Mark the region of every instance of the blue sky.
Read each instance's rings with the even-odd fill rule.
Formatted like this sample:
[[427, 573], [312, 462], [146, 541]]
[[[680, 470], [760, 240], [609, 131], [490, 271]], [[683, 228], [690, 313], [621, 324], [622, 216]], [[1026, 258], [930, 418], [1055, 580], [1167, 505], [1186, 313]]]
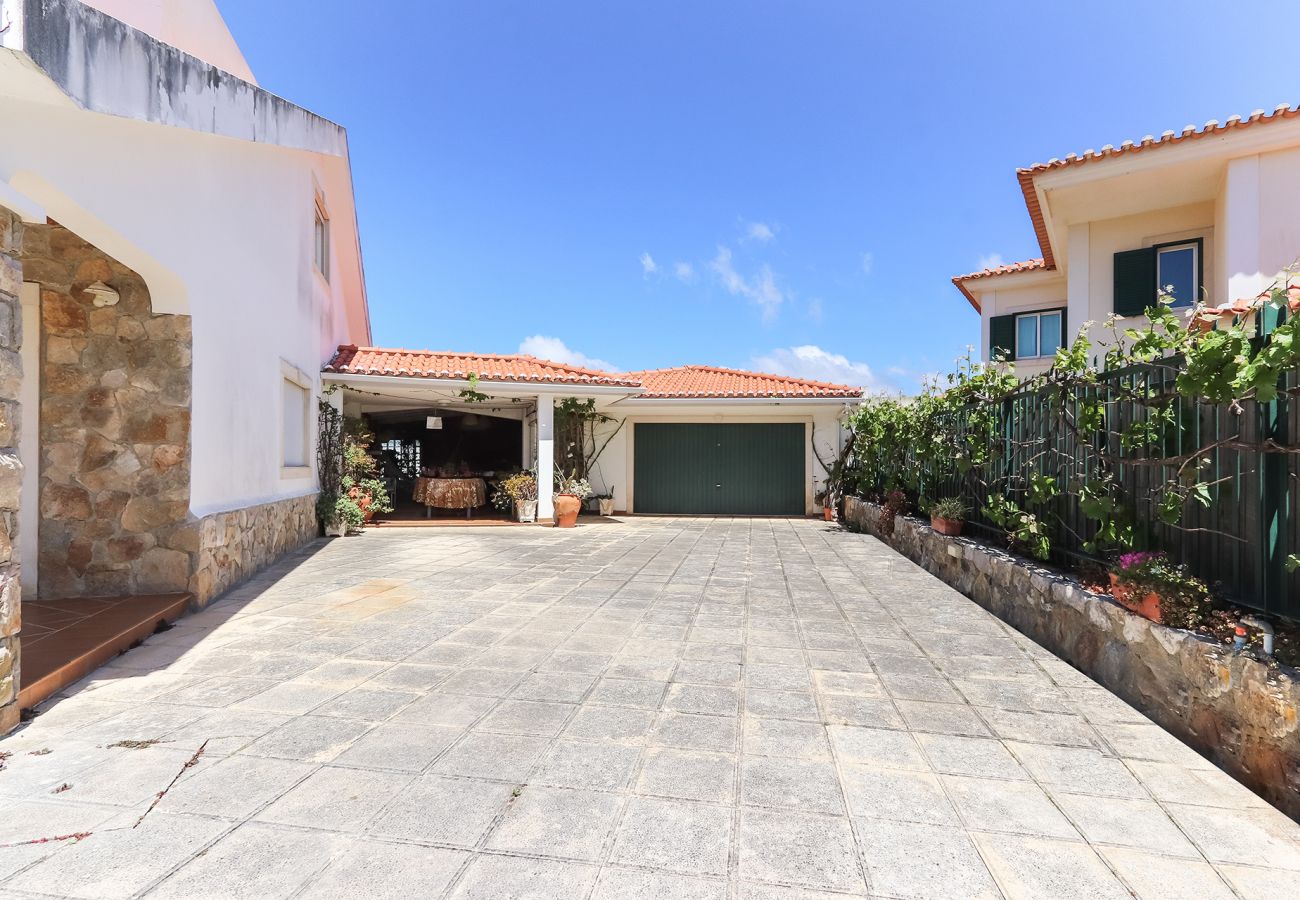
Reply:
[[896, 3], [828, 2], [385, 2], [218, 0], [261, 85], [348, 127], [376, 343], [391, 346], [500, 352], [520, 350], [631, 369], [694, 363], [773, 369], [890, 389], [914, 390], [919, 374], [943, 370], [978, 337], [978, 318], [950, 282], [951, 275], [1039, 254], [1014, 176], [1016, 166], [1300, 99], [1300, 79], [1273, 31], [1295, 15], [1285, 2]]

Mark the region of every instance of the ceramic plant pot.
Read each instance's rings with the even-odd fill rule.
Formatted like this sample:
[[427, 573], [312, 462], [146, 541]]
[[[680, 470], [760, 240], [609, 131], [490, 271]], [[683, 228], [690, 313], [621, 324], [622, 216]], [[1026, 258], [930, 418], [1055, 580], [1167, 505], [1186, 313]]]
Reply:
[[834, 521], [835, 517], [834, 512], [834, 508], [829, 506], [823, 506], [823, 514], [824, 520], [829, 522]]
[[536, 521], [537, 504], [537, 500], [516, 500], [516, 512], [518, 521], [522, 523], [532, 523]]
[[1128, 585], [1120, 581], [1116, 574], [1110, 573], [1111, 593], [1115, 600], [1134, 613], [1158, 624], [1164, 624], [1163, 619], [1160, 596], [1154, 592], [1140, 594]]
[[555, 527], [566, 528], [575, 527], [582, 504], [582, 500], [577, 495], [560, 493], [554, 497], [554, 517]]
[[953, 537], [960, 536], [963, 530], [964, 525], [964, 521], [960, 519], [951, 519], [935, 516], [931, 516], [931, 526], [933, 530], [940, 534]]
[[346, 535], [347, 531], [347, 527], [343, 522], [332, 524], [325, 525], [325, 534], [329, 537], [342, 537]]
[[601, 498], [599, 501], [599, 513], [601, 516], [608, 517], [614, 515], [614, 502], [612, 498]]

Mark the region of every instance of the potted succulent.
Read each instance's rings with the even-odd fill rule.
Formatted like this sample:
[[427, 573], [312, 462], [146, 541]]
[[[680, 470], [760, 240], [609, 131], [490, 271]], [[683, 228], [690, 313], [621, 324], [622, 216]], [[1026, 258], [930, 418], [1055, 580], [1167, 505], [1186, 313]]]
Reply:
[[1110, 573], [1111, 592], [1114, 599], [1133, 612], [1156, 623], [1188, 628], [1196, 624], [1209, 599], [1209, 591], [1204, 583], [1189, 573], [1185, 566], [1173, 563], [1164, 552], [1133, 552], [1121, 555]]
[[583, 502], [593, 493], [586, 479], [578, 478], [575, 473], [569, 474], [557, 469], [555, 476], [554, 521], [556, 527], [567, 528], [575, 527]]
[[518, 521], [525, 523], [531, 523], [536, 521], [538, 488], [536, 476], [531, 472], [520, 472], [509, 477], [502, 485], [502, 491], [509, 499], [513, 503]]
[[933, 530], [940, 534], [953, 537], [960, 536], [963, 530], [967, 509], [959, 497], [949, 497], [935, 501], [930, 507], [931, 526]]

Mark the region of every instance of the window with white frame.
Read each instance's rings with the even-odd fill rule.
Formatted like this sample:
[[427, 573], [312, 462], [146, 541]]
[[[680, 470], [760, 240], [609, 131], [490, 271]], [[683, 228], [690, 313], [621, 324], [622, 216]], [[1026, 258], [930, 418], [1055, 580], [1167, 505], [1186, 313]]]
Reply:
[[1015, 359], [1023, 359], [1053, 356], [1062, 345], [1062, 311], [1054, 310], [1017, 315], [1016, 320], [1016, 342]]
[[330, 221], [322, 196], [318, 193], [316, 197], [314, 216], [314, 233], [313, 252], [315, 268], [328, 283], [330, 279]]
[[1179, 306], [1190, 305], [1198, 299], [1200, 277], [1199, 240], [1184, 243], [1161, 245], [1156, 246], [1157, 276], [1157, 286], [1160, 291], [1170, 293], [1174, 299], [1174, 305]]
[[286, 372], [282, 379], [282, 468], [287, 469], [300, 469], [309, 472], [310, 389], [296, 372]]

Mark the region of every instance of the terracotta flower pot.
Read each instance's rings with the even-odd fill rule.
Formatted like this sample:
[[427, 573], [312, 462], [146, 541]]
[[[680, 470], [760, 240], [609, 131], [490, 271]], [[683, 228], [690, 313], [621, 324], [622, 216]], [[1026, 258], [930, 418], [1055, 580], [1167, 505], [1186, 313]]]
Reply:
[[931, 526], [934, 531], [943, 535], [956, 537], [961, 535], [964, 525], [964, 521], [960, 519], [950, 519], [937, 516], [931, 516]]
[[1132, 612], [1158, 624], [1164, 624], [1160, 596], [1154, 592], [1143, 594], [1136, 593], [1134, 589], [1122, 582], [1114, 572], [1110, 574], [1111, 593], [1115, 600]]
[[823, 512], [824, 520], [829, 522], [835, 520], [834, 508], [830, 506], [823, 506]]
[[582, 504], [582, 500], [577, 495], [561, 493], [554, 496], [554, 517], [555, 527], [566, 528], [575, 527]]

